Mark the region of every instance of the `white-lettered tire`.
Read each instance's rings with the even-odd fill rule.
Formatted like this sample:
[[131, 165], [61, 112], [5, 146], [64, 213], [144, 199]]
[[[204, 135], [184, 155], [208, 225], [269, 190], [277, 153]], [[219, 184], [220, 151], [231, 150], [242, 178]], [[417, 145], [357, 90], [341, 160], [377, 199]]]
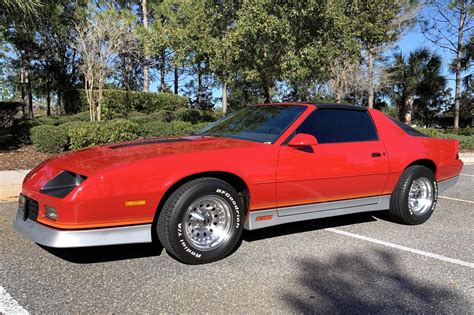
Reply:
[[407, 168], [401, 175], [398, 183], [391, 196], [390, 203], [390, 214], [393, 219], [401, 223], [411, 225], [421, 224], [427, 221], [431, 216], [436, 206], [438, 197], [438, 187], [437, 182], [433, 173], [429, 168], [419, 165], [414, 165]]
[[230, 254], [238, 244], [243, 230], [244, 210], [243, 203], [236, 190], [226, 182], [216, 178], [208, 177], [193, 180], [184, 184], [171, 194], [164, 204], [159, 214], [157, 224], [157, 233], [160, 241], [169, 254], [182, 262], [189, 264], [200, 264], [212, 262], [223, 258]]

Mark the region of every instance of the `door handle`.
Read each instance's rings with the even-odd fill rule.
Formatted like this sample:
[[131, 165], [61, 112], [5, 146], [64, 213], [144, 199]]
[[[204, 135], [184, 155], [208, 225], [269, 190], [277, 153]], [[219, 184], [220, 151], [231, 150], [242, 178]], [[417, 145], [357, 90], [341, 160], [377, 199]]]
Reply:
[[375, 152], [370, 155], [373, 157], [381, 157], [381, 153], [377, 152]]

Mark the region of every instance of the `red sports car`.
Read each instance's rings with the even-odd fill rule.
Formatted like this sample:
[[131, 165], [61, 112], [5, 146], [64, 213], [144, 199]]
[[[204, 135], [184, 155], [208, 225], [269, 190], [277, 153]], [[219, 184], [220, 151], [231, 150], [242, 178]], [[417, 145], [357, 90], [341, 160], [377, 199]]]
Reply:
[[191, 264], [207, 263], [225, 257], [237, 246], [243, 229], [253, 230], [286, 223], [362, 212], [387, 210], [395, 220], [405, 224], [422, 224], [433, 214], [439, 192], [456, 183], [463, 165], [458, 156], [459, 141], [431, 138], [376, 110], [349, 105], [297, 103], [277, 103], [249, 107], [231, 114], [210, 125], [197, 134], [189, 137], [144, 140], [99, 146], [61, 154], [42, 163], [32, 170], [24, 180], [18, 213], [14, 225], [17, 230], [32, 241], [50, 247], [78, 247], [151, 242], [156, 235], [169, 254], [183, 262]]

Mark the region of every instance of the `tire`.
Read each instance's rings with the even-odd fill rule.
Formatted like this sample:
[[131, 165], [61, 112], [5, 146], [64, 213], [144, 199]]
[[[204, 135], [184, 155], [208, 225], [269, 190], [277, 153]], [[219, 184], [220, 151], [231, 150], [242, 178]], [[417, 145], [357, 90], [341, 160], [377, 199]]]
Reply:
[[230, 254], [235, 248], [240, 240], [243, 228], [244, 210], [244, 205], [236, 190], [226, 182], [215, 178], [198, 178], [184, 184], [171, 194], [165, 203], [159, 214], [157, 224], [157, 232], [160, 242], [170, 255], [183, 263], [192, 264], [203, 264], [219, 260]]
[[410, 225], [417, 225], [426, 222], [431, 216], [436, 206], [438, 197], [438, 186], [433, 172], [425, 166], [416, 165], [408, 167], [402, 174], [396, 187], [391, 196], [389, 213], [394, 220], [400, 223]]

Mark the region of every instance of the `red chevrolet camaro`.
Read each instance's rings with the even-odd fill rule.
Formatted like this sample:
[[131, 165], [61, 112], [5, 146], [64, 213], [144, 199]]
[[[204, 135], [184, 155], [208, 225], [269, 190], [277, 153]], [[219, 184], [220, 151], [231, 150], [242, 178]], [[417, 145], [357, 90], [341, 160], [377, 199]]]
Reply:
[[433, 213], [439, 192], [456, 183], [463, 165], [458, 155], [459, 141], [431, 138], [376, 110], [349, 105], [297, 103], [276, 103], [249, 107], [224, 117], [190, 137], [139, 140], [132, 142], [104, 145], [62, 154], [45, 161], [32, 170], [24, 180], [18, 213], [14, 225], [17, 230], [32, 241], [50, 247], [78, 247], [151, 242], [155, 235], [170, 254], [182, 262], [193, 264], [207, 263], [226, 257], [237, 245], [244, 229], [253, 230], [287, 223], [361, 212], [387, 210], [397, 222], [414, 225], [424, 223]]

